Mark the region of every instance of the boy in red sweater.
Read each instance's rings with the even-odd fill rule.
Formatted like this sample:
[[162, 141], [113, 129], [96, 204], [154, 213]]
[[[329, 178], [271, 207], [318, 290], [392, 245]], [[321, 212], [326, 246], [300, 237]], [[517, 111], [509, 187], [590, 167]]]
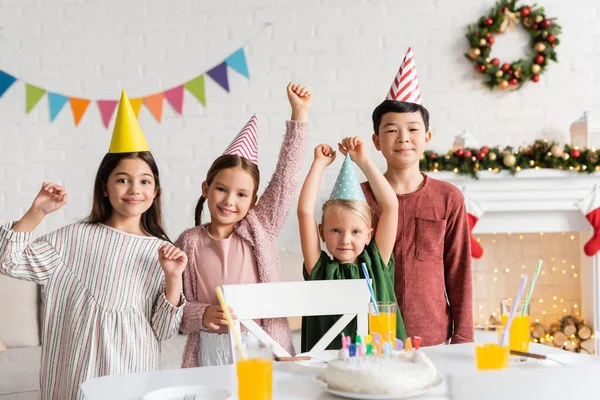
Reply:
[[[419, 161], [432, 137], [429, 128], [429, 113], [422, 105], [412, 50], [409, 49], [387, 97], [373, 112], [374, 133], [372, 137], [374, 145], [386, 159], [387, 171], [383, 174], [397, 195], [399, 204], [398, 227], [394, 251], [395, 267], [395, 291], [408, 336], [421, 336], [423, 345], [430, 346], [449, 342], [453, 344], [473, 341], [472, 285], [470, 239], [467, 216], [463, 195], [454, 185], [431, 178], [420, 172]], [[378, 222], [379, 209], [369, 183], [365, 182], [362, 187], [366, 198], [372, 210], [372, 225], [375, 230]]]

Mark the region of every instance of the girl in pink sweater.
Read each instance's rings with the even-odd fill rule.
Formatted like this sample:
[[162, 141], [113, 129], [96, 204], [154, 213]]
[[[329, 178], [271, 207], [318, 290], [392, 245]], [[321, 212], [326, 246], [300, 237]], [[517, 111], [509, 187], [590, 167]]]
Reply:
[[[202, 185], [202, 194], [196, 208], [195, 227], [184, 232], [175, 244], [188, 255], [188, 265], [183, 275], [185, 296], [187, 301], [180, 328], [188, 337], [184, 352], [182, 368], [232, 363], [232, 357], [225, 318], [215, 294], [215, 288], [220, 285], [271, 282], [281, 281], [281, 270], [276, 241], [285, 219], [295, 193], [308, 133], [307, 117], [312, 98], [312, 93], [302, 86], [290, 83], [287, 88], [288, 99], [292, 108], [291, 121], [286, 121], [286, 132], [275, 173], [258, 202], [259, 171], [257, 164], [257, 121], [255, 116], [250, 120], [224, 153], [213, 162]], [[290, 332], [285, 318], [258, 320], [265, 331], [290, 353], [294, 354]], [[201, 224], [202, 209], [206, 201], [210, 215], [210, 223]], [[248, 332], [241, 332], [245, 342], [257, 340]]]

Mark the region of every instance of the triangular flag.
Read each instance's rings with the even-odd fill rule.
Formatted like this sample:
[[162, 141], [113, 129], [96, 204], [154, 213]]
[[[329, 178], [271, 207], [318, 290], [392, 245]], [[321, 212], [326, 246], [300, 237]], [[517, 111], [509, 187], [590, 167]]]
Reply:
[[29, 113], [35, 106], [44, 95], [46, 92], [46, 90], [26, 83], [26, 113]]
[[9, 89], [16, 80], [16, 78], [0, 70], [0, 97], [2, 97], [5, 92]]
[[124, 90], [123, 89], [113, 130], [111, 141], [109, 148], [109, 153], [119, 153], [140, 152], [149, 151], [149, 148], [137, 119]]
[[181, 85], [177, 87], [164, 92], [164, 96], [172, 106], [177, 113], [181, 115], [182, 114], [183, 98], [184, 87], [185, 86]]
[[148, 108], [154, 116], [159, 123], [161, 122], [163, 106], [164, 93], [160, 93], [144, 97], [144, 103]]
[[190, 93], [200, 101], [203, 106], [206, 106], [205, 95], [204, 75], [201, 75], [196, 78], [185, 83], [184, 86]]
[[63, 108], [69, 99], [67, 96], [49, 92], [48, 97], [50, 112], [50, 122], [54, 121], [57, 116]]
[[249, 73], [243, 48], [240, 48], [235, 52], [228, 57], [225, 61], [227, 65], [235, 70], [247, 78], [249, 78]]
[[72, 109], [75, 125], [77, 127], [81, 119], [86, 111], [88, 106], [89, 106], [90, 100], [86, 99], [76, 98], [68, 98]]
[[216, 82], [228, 92], [229, 92], [229, 88], [227, 70], [227, 66], [224, 61], [222, 63], [213, 68], [206, 73]]
[[98, 100], [97, 103], [101, 114], [102, 120], [106, 128], [108, 128], [111, 119], [115, 109], [119, 101], [113, 100]]
[[144, 99], [142, 98], [133, 98], [135, 99], [130, 99], [129, 101], [136, 117], [136, 118], [139, 117], [139, 113]]
[[347, 153], [330, 196], [329, 200], [357, 200], [366, 202], [366, 200], [360, 185], [358, 178], [355, 173], [350, 156]]

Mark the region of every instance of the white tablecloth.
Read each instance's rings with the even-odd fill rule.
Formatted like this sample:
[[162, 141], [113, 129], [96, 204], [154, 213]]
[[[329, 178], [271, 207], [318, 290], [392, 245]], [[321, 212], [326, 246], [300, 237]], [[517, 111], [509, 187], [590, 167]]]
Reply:
[[[237, 400], [237, 386], [236, 371], [233, 365], [208, 367], [107, 376], [86, 381], [81, 387], [87, 400], [139, 400], [150, 391], [171, 386], [205, 385], [210, 387], [225, 388], [231, 391], [233, 398]], [[332, 399], [340, 399], [324, 391], [323, 387], [314, 378], [322, 369], [309, 368], [286, 362], [274, 363], [273, 386], [273, 399]], [[438, 370], [440, 375], [444, 377], [444, 383], [419, 398], [425, 400], [449, 400], [448, 376], [452, 374], [478, 374], [475, 367], [473, 343], [457, 345], [445, 345], [423, 348], [423, 352], [432, 359]], [[534, 353], [544, 354], [573, 366], [584, 366], [589, 364], [600, 367], [600, 357], [575, 354], [532, 343], [529, 350]], [[564, 368], [564, 365], [551, 361], [540, 362], [530, 359], [524, 363], [510, 365], [509, 370], [518, 369]]]

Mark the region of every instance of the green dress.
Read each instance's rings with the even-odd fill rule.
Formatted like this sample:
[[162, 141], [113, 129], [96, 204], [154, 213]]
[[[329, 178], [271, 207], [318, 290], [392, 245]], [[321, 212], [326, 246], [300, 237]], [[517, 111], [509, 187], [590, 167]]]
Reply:
[[[377, 301], [397, 302], [394, 289], [394, 260], [392, 255], [386, 266], [373, 239], [369, 244], [363, 251], [359, 257], [359, 264], [346, 263], [340, 264], [336, 259], [332, 259], [323, 250], [319, 259], [315, 265], [310, 276], [306, 273], [306, 269], [303, 265], [304, 280], [365, 279], [360, 263], [364, 262], [371, 278], [374, 291]], [[308, 352], [341, 316], [336, 314], [328, 316], [314, 316], [302, 318], [301, 352]], [[399, 307], [396, 307], [397, 311], [396, 337], [402, 340], [406, 339], [406, 333]], [[353, 343], [357, 328], [357, 322], [355, 317], [343, 330], [344, 335], [353, 337]], [[341, 349], [341, 335], [338, 335], [326, 349]]]

